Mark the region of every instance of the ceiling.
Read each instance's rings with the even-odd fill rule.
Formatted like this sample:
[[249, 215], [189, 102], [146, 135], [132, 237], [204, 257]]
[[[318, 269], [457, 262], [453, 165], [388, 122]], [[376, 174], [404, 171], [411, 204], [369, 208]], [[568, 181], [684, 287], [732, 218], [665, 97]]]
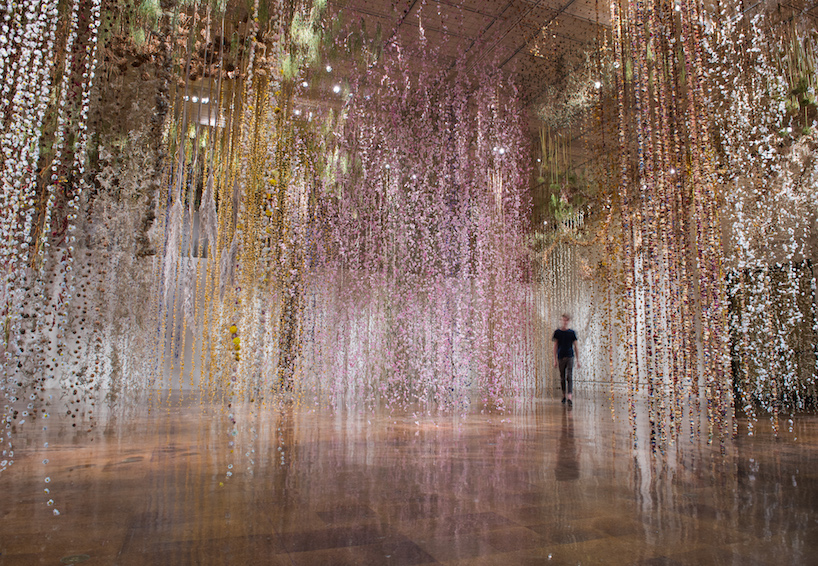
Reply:
[[357, 16], [365, 20], [368, 30], [380, 25], [387, 41], [416, 41], [422, 27], [425, 38], [431, 44], [439, 46], [442, 59], [453, 65], [458, 58], [463, 57], [468, 67], [489, 63], [517, 75], [524, 101], [532, 104], [541, 96], [545, 87], [561, 80], [560, 61], [565, 53], [589, 49], [609, 22], [609, 5], [603, 0], [402, 0], [391, 2], [380, 0], [349, 0], [330, 4], [343, 11], [345, 18], [352, 19]]
[[[541, 100], [548, 86], [558, 84], [564, 77], [560, 64], [563, 57], [594, 49], [598, 42], [605, 41], [610, 25], [610, 0], [330, 0], [329, 6], [342, 14], [346, 21], [362, 18], [370, 31], [380, 24], [386, 42], [417, 42], [421, 27], [428, 43], [438, 47], [442, 60], [448, 60], [452, 66], [461, 56], [469, 67], [482, 64], [495, 65], [516, 76], [524, 102], [532, 106]], [[763, 11], [780, 14], [782, 21], [800, 16], [803, 21], [818, 22], [818, 3], [814, 0], [733, 0], [737, 10], [750, 15]], [[703, 0], [709, 11], [714, 12], [725, 5], [725, 0]]]
[[[441, 62], [453, 68], [459, 58], [468, 69], [478, 65], [494, 65], [516, 77], [524, 104], [534, 110], [545, 100], [550, 86], [559, 88], [565, 76], [561, 63], [566, 55], [575, 57], [585, 51], [593, 51], [599, 43], [610, 42], [610, 0], [329, 0], [331, 12], [340, 13], [347, 23], [362, 19], [369, 31], [380, 25], [384, 42], [406, 45], [417, 41], [422, 33], [428, 43], [437, 47]], [[603, 163], [616, 151], [616, 113], [602, 111], [562, 132], [569, 140], [570, 161], [578, 168], [595, 161]], [[796, 17], [809, 21], [818, 21], [818, 3], [813, 0], [735, 0], [737, 10], [749, 15], [765, 11], [779, 14], [782, 21]], [[530, 121], [534, 156], [540, 124], [533, 110]], [[724, 5], [724, 0], [703, 0], [711, 12]], [[601, 96], [612, 101], [615, 93], [602, 89]]]
[[[559, 87], [565, 76], [562, 61], [566, 55], [575, 56], [594, 49], [598, 42], [604, 40], [610, 19], [610, 0], [330, 0], [331, 11], [340, 13], [345, 22], [352, 24], [361, 19], [368, 31], [380, 26], [384, 42], [405, 45], [417, 42], [422, 34], [429, 45], [435, 46], [442, 65], [452, 69], [459, 60], [469, 69], [481, 65], [495, 66], [516, 77], [523, 103], [533, 110], [542, 102], [551, 86]], [[609, 116], [604, 122], [580, 123], [568, 133], [570, 161], [578, 167], [608, 151], [603, 138], [613, 139], [614, 116]], [[537, 176], [535, 159], [538, 154], [540, 124], [535, 111], [530, 111], [532, 182]], [[535, 201], [542, 200], [548, 191], [547, 184], [532, 183], [532, 193]]]

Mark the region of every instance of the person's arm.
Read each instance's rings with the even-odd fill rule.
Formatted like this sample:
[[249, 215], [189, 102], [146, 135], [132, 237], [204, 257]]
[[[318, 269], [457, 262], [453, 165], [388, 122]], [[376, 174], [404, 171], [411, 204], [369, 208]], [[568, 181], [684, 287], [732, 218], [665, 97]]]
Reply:
[[575, 339], [572, 345], [572, 346], [574, 353], [574, 355], [575, 367], [580, 368], [580, 363], [578, 353], [577, 341]]
[[558, 367], [558, 341], [555, 339], [553, 339], [553, 345], [554, 367]]

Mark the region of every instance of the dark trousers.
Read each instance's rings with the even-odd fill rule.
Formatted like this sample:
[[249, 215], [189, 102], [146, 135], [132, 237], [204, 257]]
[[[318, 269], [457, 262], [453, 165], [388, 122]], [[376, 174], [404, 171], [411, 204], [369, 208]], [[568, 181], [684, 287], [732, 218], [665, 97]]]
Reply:
[[560, 377], [560, 382], [563, 395], [568, 394], [572, 394], [573, 386], [573, 367], [574, 357], [565, 357], [559, 358], [558, 362]]

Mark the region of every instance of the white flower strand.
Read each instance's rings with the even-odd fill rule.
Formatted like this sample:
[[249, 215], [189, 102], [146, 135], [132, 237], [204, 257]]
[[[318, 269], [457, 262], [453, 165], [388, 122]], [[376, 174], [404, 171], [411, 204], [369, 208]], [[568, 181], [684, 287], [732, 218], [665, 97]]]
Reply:
[[[58, 19], [58, 2], [54, 0], [39, 1], [29, 0], [16, 8], [13, 4], [8, 4], [2, 27], [4, 40], [0, 42], [0, 72], [4, 78], [0, 103], [0, 118], [11, 125], [0, 139], [0, 149], [4, 158], [0, 182], [2, 186], [2, 214], [0, 218], [0, 259], [7, 265], [2, 290], [6, 330], [6, 346], [3, 359], [3, 395], [7, 402], [4, 406], [3, 423], [8, 421], [18, 394], [15, 376], [10, 374], [11, 357], [19, 351], [19, 324], [25, 299], [33, 220], [36, 214], [37, 174], [43, 123], [51, 92], [50, 78], [54, 59], [55, 32]], [[13, 454], [11, 438], [7, 430], [5, 442], [1, 469], [14, 461], [5, 457]], [[14, 61], [9, 70], [8, 65], [9, 58]]]
[[[90, 19], [89, 26], [90, 36], [85, 47], [86, 55], [85, 67], [82, 75], [83, 83], [79, 120], [77, 126], [77, 140], [74, 157], [74, 164], [73, 168], [76, 180], [75, 191], [68, 203], [66, 246], [64, 250], [63, 263], [66, 273], [66, 277], [69, 281], [74, 278], [72, 272], [74, 261], [73, 252], [76, 235], [77, 221], [81, 196], [87, 185], [85, 177], [85, 164], [87, 156], [87, 124], [90, 106], [90, 98], [93, 87], [96, 67], [100, 22], [100, 12], [101, 0], [93, 0], [90, 12]], [[72, 289], [70, 285], [66, 293], [64, 304], [66, 308], [70, 304], [72, 297]], [[62, 314], [67, 315], [65, 309]]]
[[42, 270], [47, 261], [50, 242], [51, 224], [54, 206], [59, 188], [66, 179], [60, 179], [65, 143], [65, 133], [67, 121], [66, 112], [67, 101], [71, 83], [71, 72], [74, 60], [73, 55], [74, 43], [77, 37], [78, 23], [79, 0], [73, 0], [70, 21], [70, 28], [65, 47], [65, 59], [60, 88], [60, 94], [57, 111], [57, 125], [53, 147], [54, 157], [50, 169], [51, 173], [48, 182], [47, 198], [43, 212], [44, 217], [39, 245], [39, 265]]
[[[733, 300], [740, 306], [730, 320], [733, 334], [741, 337], [744, 390], [742, 406], [753, 421], [755, 417], [754, 401], [775, 416], [783, 400], [790, 409], [803, 410], [804, 399], [800, 392], [804, 376], [793, 340], [803, 339], [799, 330], [806, 319], [797, 299], [803, 277], [810, 277], [797, 265], [804, 260], [810, 204], [817, 202], [812, 171], [801, 171], [810, 140], [815, 138], [814, 125], [805, 124], [802, 141], [795, 138], [786, 102], [790, 95], [787, 59], [770, 60], [776, 53], [788, 53], [788, 38], [776, 34], [763, 16], [754, 17], [744, 32], [740, 32], [735, 20], [723, 11], [720, 31], [706, 34], [704, 40], [708, 58], [709, 100], [724, 149], [725, 160], [720, 171], [721, 182], [735, 189], [726, 193], [732, 215], [733, 265], [741, 277], [731, 289]], [[802, 43], [808, 57], [814, 57], [815, 44], [796, 34], [795, 40]]]

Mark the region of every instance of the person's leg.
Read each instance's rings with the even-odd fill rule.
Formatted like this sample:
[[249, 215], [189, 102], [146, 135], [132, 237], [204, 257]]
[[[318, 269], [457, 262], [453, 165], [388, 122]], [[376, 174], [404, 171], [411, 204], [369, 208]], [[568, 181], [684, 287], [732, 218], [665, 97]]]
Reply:
[[566, 364], [564, 375], [564, 386], [565, 396], [569, 404], [572, 404], [573, 380], [573, 366], [574, 358], [566, 358], [567, 363]]
[[566, 403], [566, 374], [567, 362], [570, 358], [560, 358], [558, 362], [559, 367], [560, 379], [560, 384], [562, 392], [562, 403]]

